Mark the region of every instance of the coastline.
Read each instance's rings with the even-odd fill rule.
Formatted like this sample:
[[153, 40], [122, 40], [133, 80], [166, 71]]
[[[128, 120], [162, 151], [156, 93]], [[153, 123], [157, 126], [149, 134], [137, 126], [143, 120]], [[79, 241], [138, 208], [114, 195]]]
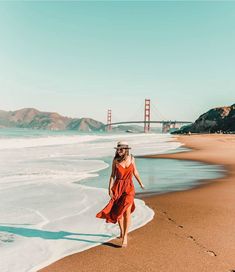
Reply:
[[234, 255], [235, 251], [235, 237], [233, 229], [235, 222], [235, 201], [234, 196], [235, 186], [234, 182], [235, 168], [235, 161], [233, 157], [235, 150], [235, 135], [192, 135], [190, 136], [177, 136], [176, 138], [192, 151], [185, 152], [146, 156], [150, 158], [167, 158], [199, 161], [214, 164], [222, 164], [229, 173], [225, 177], [207, 182], [201, 182], [198, 186], [188, 190], [141, 197], [149, 207], [153, 209], [155, 213], [154, 219], [144, 226], [129, 233], [128, 247], [124, 249], [118, 247], [120, 242], [116, 239], [82, 252], [71, 255], [60, 260], [39, 271], [43, 272], [76, 271], [118, 271], [126, 269], [130, 271], [232, 271], [235, 267]]

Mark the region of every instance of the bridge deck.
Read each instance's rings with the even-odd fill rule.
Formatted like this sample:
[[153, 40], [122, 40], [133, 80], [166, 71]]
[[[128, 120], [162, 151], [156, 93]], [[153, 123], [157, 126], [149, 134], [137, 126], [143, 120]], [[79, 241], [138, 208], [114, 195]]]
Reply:
[[143, 123], [141, 124], [148, 123], [163, 124], [171, 123], [172, 124], [190, 124], [194, 122], [188, 121], [180, 121], [176, 120], [174, 121], [170, 120], [168, 121], [128, 121], [116, 122], [108, 124], [107, 124], [104, 126], [111, 125], [127, 124], [132, 124]]

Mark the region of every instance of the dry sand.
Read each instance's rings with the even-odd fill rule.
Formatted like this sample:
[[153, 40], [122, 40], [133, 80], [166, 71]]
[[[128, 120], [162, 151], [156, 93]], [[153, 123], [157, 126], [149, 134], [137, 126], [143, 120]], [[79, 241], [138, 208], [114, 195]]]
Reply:
[[200, 182], [200, 186], [190, 190], [151, 196], [142, 198], [155, 212], [154, 219], [144, 226], [128, 234], [128, 248], [119, 248], [120, 242], [117, 238], [104, 244], [64, 258], [41, 270], [41, 272], [57, 272], [124, 271], [137, 272], [156, 271], [169, 272], [174, 271], [201, 272], [205, 271], [216, 272], [227, 272], [235, 270], [235, 135], [192, 135], [190, 136], [177, 136], [178, 140], [194, 151], [173, 154], [150, 156], [160, 158], [169, 158], [193, 160], [224, 165], [228, 172], [226, 177], [216, 180]]

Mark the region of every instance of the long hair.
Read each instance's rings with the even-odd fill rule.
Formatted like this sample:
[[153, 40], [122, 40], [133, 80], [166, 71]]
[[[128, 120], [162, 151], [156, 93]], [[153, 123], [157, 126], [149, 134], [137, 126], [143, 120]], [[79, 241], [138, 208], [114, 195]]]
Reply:
[[119, 162], [120, 162], [126, 159], [129, 154], [129, 149], [125, 149], [125, 153], [121, 156], [119, 155], [117, 151], [116, 152], [114, 158], [115, 159]]

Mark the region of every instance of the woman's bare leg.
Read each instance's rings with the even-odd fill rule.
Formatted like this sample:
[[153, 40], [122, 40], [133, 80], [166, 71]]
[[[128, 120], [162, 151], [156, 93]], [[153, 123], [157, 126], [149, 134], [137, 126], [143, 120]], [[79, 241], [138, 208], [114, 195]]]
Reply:
[[131, 205], [127, 208], [126, 213], [125, 211], [123, 218], [124, 216], [124, 226], [123, 239], [123, 243], [121, 244], [127, 244], [127, 236], [128, 232], [131, 222], [131, 209], [132, 205]]
[[122, 238], [123, 237], [124, 229], [124, 218], [122, 215], [122, 218], [118, 220], [118, 222], [120, 229], [120, 236], [117, 238]]

